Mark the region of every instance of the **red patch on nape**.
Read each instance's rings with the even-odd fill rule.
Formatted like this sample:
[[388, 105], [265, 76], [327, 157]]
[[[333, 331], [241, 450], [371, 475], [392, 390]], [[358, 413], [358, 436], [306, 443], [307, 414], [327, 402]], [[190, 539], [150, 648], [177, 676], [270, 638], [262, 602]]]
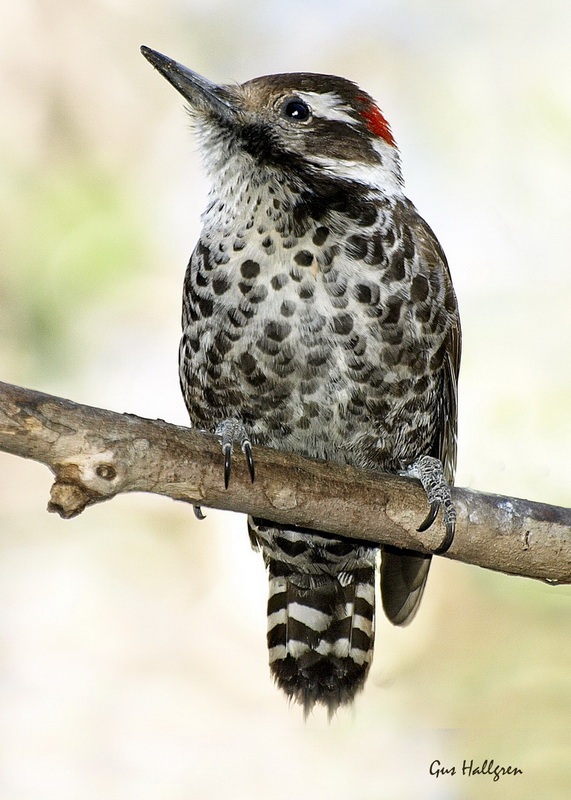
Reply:
[[365, 120], [368, 128], [371, 132], [384, 140], [390, 145], [395, 146], [396, 144], [391, 131], [390, 126], [377, 106], [366, 97], [361, 96], [358, 99], [362, 101], [364, 105], [363, 109], [359, 112], [361, 117]]

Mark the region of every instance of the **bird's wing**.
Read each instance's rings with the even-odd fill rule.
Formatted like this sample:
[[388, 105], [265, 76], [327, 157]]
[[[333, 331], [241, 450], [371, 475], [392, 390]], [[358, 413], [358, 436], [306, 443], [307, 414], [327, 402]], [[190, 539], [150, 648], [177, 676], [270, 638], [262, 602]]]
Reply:
[[[411, 227], [415, 234], [415, 244], [424, 263], [439, 270], [445, 281], [449, 300], [451, 322], [445, 346], [445, 352], [440, 374], [440, 383], [437, 424], [433, 447], [428, 454], [442, 461], [445, 479], [451, 484], [454, 480], [457, 445], [457, 385], [461, 352], [461, 329], [450, 273], [446, 258], [436, 237], [428, 225], [411, 209], [408, 213], [415, 213], [414, 223]], [[412, 620], [418, 609], [426, 583], [431, 561], [430, 555], [388, 547], [383, 547], [381, 567], [381, 593], [384, 611], [391, 622], [396, 625], [406, 625]]]

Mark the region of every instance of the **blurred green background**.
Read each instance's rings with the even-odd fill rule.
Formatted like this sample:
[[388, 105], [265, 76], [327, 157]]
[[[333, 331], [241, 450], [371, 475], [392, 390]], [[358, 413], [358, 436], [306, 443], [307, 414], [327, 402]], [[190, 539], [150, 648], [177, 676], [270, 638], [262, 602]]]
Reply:
[[[186, 424], [176, 371], [182, 273], [196, 239], [207, 187], [180, 98], [137, 52], [144, 42], [217, 81], [240, 81], [269, 72], [304, 70], [340, 73], [358, 82], [380, 102], [401, 147], [408, 194], [434, 228], [449, 258], [461, 307], [465, 347], [460, 389], [459, 485], [569, 506], [571, 295], [571, 6], [564, 0], [459, 2], [455, 0], [283, 0], [161, 0], [2, 0], [0, 15], [0, 378], [91, 404]], [[318, 712], [304, 725], [299, 709], [289, 707], [270, 682], [265, 644], [266, 579], [260, 558], [249, 550], [244, 518], [212, 511], [200, 525], [189, 508], [149, 495], [122, 496], [67, 523], [45, 512], [51, 476], [44, 467], [0, 454], [0, 797], [4, 800], [173, 800], [253, 797], [376, 800], [569, 797], [571, 790], [571, 591], [437, 559], [422, 608], [412, 627], [396, 631], [380, 617], [372, 676], [353, 709], [339, 714], [331, 724]], [[431, 761], [460, 768], [464, 758], [520, 767], [523, 777], [429, 776]]]

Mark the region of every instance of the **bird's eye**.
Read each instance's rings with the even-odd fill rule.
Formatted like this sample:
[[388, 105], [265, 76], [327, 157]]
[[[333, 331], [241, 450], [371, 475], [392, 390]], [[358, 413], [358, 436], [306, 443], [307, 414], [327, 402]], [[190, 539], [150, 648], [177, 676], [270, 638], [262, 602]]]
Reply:
[[285, 101], [281, 112], [288, 118], [298, 122], [305, 122], [310, 118], [311, 114], [310, 107], [303, 101], [297, 98], [293, 98]]

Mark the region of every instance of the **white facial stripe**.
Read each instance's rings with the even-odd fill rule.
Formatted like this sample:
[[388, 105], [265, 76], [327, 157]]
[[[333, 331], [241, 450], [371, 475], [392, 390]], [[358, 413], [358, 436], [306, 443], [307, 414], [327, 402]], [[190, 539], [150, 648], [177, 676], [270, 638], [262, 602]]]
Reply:
[[377, 165], [373, 166], [353, 161], [316, 156], [307, 157], [311, 162], [333, 176], [361, 183], [365, 186], [379, 189], [389, 196], [401, 196], [403, 192], [398, 159], [395, 153], [390, 153], [387, 145], [387, 151], [385, 155], [386, 166]]
[[349, 112], [349, 108], [343, 104], [339, 96], [333, 92], [324, 93], [310, 92], [298, 92], [296, 95], [306, 102], [310, 107], [314, 116], [332, 121], [338, 121], [350, 124], [357, 127], [358, 123]]

